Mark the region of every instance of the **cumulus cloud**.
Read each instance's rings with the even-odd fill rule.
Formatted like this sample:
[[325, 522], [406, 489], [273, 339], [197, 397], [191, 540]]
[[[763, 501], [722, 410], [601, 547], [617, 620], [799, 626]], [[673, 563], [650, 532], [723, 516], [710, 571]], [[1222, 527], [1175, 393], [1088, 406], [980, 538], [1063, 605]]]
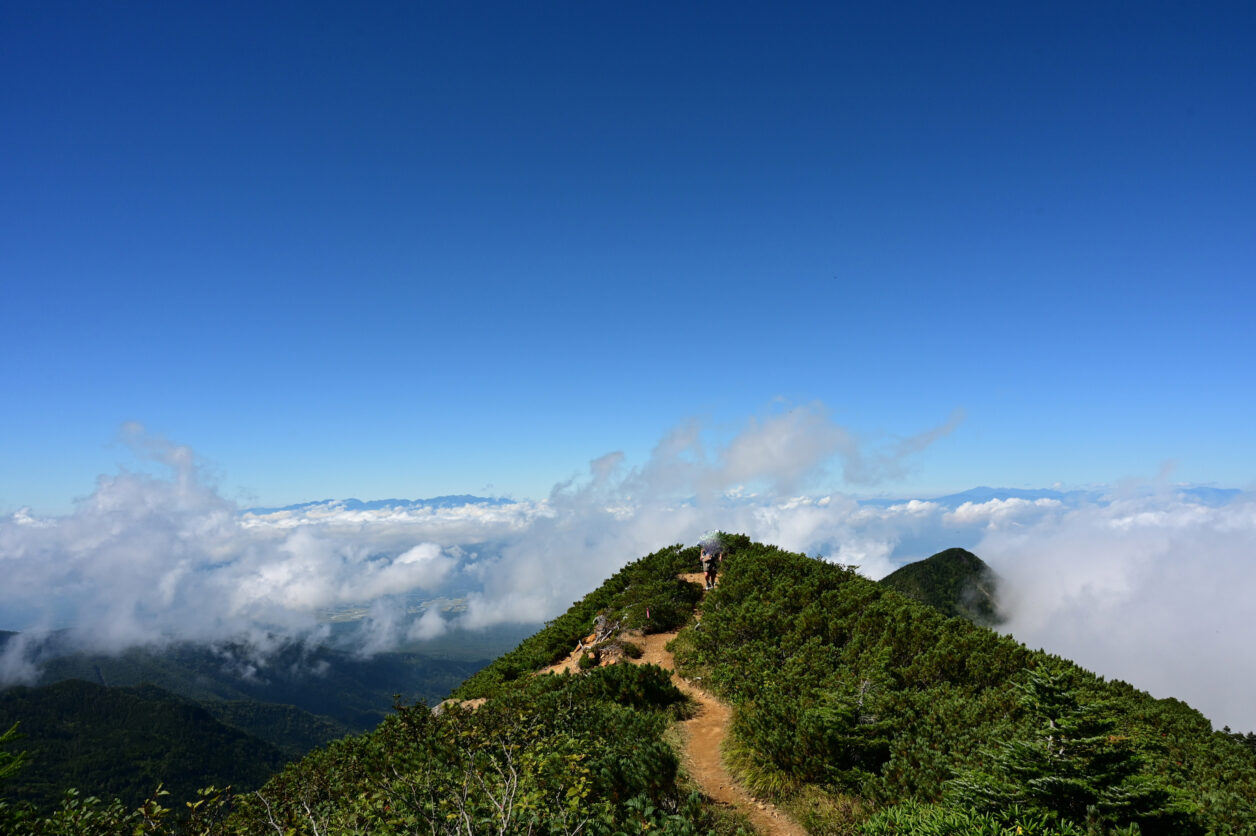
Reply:
[[1216, 508], [1191, 499], [1160, 493], [1074, 507], [1048, 506], [1039, 517], [1015, 526], [991, 524], [976, 549], [1003, 576], [1011, 620], [1005, 629], [1030, 646], [1047, 648], [1110, 678], [1121, 678], [1158, 696], [1183, 698], [1215, 722], [1247, 730], [1256, 728], [1256, 709], [1250, 695], [1256, 692], [1256, 659], [1250, 646], [1249, 592], [1256, 579], [1256, 502], [1248, 495]]
[[[190, 449], [128, 430], [138, 453], [167, 468], [166, 477], [128, 471], [99, 479], [94, 492], [69, 516], [34, 521], [25, 509], [0, 524], [0, 573], [8, 580], [0, 589], [0, 610], [10, 620], [21, 615], [24, 623], [7, 625], [30, 631], [68, 626], [73, 644], [89, 650], [112, 650], [179, 639], [208, 642], [244, 637], [260, 647], [268, 634], [301, 637], [320, 633], [320, 610], [441, 586], [457, 561], [440, 546], [417, 533], [382, 523], [372, 536], [362, 537], [360, 523], [284, 526], [284, 517], [262, 526], [218, 495], [205, 480]], [[6, 680], [29, 679], [32, 669], [22, 664], [31, 636], [9, 643], [0, 671]]]
[[853, 437], [843, 428], [831, 422], [821, 409], [796, 409], [762, 421], [753, 420], [722, 452], [720, 476], [728, 483], [767, 481], [775, 493], [791, 494], [807, 477], [813, 476], [836, 454], [842, 452], [847, 460], [855, 455], [856, 447]]
[[984, 524], [994, 527], [1001, 527], [1022, 520], [1045, 510], [1053, 510], [1062, 507], [1062, 502], [1054, 499], [1041, 499], [1031, 500], [1015, 497], [1000, 499], [993, 499], [978, 503], [974, 502], [965, 502], [945, 516], [946, 523], [958, 526], [977, 524]]
[[455, 596], [468, 603], [459, 623], [476, 627], [504, 621], [536, 622], [552, 616], [626, 562], [665, 544], [693, 540], [696, 531], [718, 527], [752, 531], [793, 549], [819, 544], [844, 560], [883, 564], [890, 550], [876, 534], [857, 548], [838, 509], [857, 510], [848, 499], [800, 500], [776, 510], [775, 504], [822, 476], [830, 465], [901, 458], [893, 443], [881, 450], [860, 445], [817, 404], [750, 421], [727, 444], [710, 444], [697, 421], [683, 424], [661, 439], [647, 462], [631, 467], [620, 452], [593, 460], [586, 476], [559, 485], [541, 501], [380, 506], [330, 502], [291, 509], [245, 512], [216, 493], [192, 450], [129, 424], [120, 432], [143, 466], [99, 478], [94, 491], [68, 516], [38, 519], [25, 508], [0, 523], [0, 570], [8, 581], [0, 590], [0, 612], [7, 625], [25, 630], [69, 626], [75, 641], [87, 648], [105, 650], [182, 639], [208, 642], [257, 633], [299, 636], [317, 632], [328, 609], [366, 607], [364, 647], [381, 647], [409, 636], [432, 636], [447, 622], [436, 616], [415, 617], [405, 596]]
[[[1256, 546], [1256, 504], [1250, 499], [1124, 487], [1115, 495], [992, 496], [988, 491], [950, 498], [863, 502], [843, 493], [814, 491], [838, 472], [850, 483], [891, 477], [911, 465], [910, 457], [951, 430], [962, 414], [912, 438], [868, 443], [832, 421], [820, 405], [753, 420], [727, 442], [713, 445], [699, 422], [685, 423], [663, 437], [645, 462], [634, 465], [618, 452], [594, 459], [585, 474], [558, 485], [541, 501], [357, 504], [335, 501], [267, 512], [243, 510], [220, 497], [204, 477], [191, 450], [128, 427], [134, 449], [166, 470], [164, 475], [126, 471], [99, 479], [94, 492], [69, 516], [40, 519], [24, 508], [0, 523], [0, 626], [31, 631], [9, 642], [0, 660], [0, 683], [34, 678], [35, 629], [67, 626], [76, 645], [103, 651], [175, 640], [248, 643], [263, 662], [268, 646], [326, 638], [330, 614], [354, 611], [357, 649], [367, 654], [439, 635], [446, 630], [550, 619], [630, 560], [673, 543], [692, 543], [709, 529], [744, 532], [758, 540], [858, 568], [872, 579], [953, 545], [971, 548], [1003, 575], [1012, 617], [1008, 628], [1016, 637], [1158, 694], [1184, 697], [1218, 723], [1256, 729], [1256, 710], [1242, 704], [1256, 674], [1241, 620]], [[461, 603], [447, 612], [438, 599]]]

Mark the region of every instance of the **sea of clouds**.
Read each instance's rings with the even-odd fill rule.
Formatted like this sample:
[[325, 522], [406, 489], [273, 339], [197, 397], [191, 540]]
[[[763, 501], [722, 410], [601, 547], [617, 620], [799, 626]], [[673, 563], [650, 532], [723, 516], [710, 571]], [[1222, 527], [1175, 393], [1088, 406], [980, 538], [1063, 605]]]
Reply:
[[[660, 441], [647, 462], [633, 467], [617, 452], [592, 461], [587, 474], [560, 484], [543, 500], [365, 506], [335, 501], [270, 511], [239, 509], [206, 480], [191, 449], [133, 431], [136, 452], [162, 465], [165, 472], [126, 471], [100, 477], [93, 492], [69, 515], [40, 518], [23, 509], [0, 521], [0, 616], [3, 626], [24, 631], [0, 652], [0, 684], [35, 680], [41, 631], [66, 627], [58, 641], [98, 652], [177, 641], [241, 642], [262, 650], [287, 640], [320, 641], [329, 635], [326, 613], [348, 606], [367, 610], [357, 632], [358, 649], [367, 654], [459, 629], [551, 619], [630, 560], [673, 543], [692, 544], [709, 529], [744, 532], [754, 539], [859, 568], [872, 579], [950, 546], [970, 547], [1002, 576], [1008, 632], [1031, 647], [1049, 650], [1155, 694], [1185, 699], [1215, 722], [1244, 730], [1256, 728], [1256, 650], [1247, 639], [1246, 606], [1256, 569], [1256, 496], [1242, 492], [1219, 499], [1161, 485], [1055, 496], [862, 502], [844, 493], [806, 493], [819, 475], [840, 475], [848, 484], [872, 486], [902, 473], [912, 456], [962, 421], [961, 414], [915, 437], [869, 447], [830, 419], [822, 406], [811, 406], [750, 422], [728, 443], [711, 445], [697, 422], [683, 424]], [[463, 598], [467, 608], [456, 616], [411, 606], [415, 598]]]

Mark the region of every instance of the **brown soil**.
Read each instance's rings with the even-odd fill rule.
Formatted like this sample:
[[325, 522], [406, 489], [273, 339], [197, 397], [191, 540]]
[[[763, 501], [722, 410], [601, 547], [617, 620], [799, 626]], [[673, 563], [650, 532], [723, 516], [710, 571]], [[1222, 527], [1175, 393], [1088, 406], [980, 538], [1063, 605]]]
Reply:
[[[705, 690], [676, 674], [673, 656], [665, 647], [678, 633], [668, 632], [641, 636], [630, 634], [624, 636], [643, 648], [641, 659], [627, 661], [644, 664], [654, 664], [671, 672], [673, 683], [698, 704], [695, 716], [680, 723], [684, 735], [686, 768], [704, 793], [717, 802], [734, 808], [747, 817], [760, 833], [784, 836], [806, 836], [806, 832], [772, 804], [754, 799], [734, 781], [724, 765], [721, 754], [721, 748], [732, 714], [731, 708]], [[581, 651], [577, 649], [565, 659], [541, 672], [576, 671]], [[679, 576], [686, 580], [703, 583], [703, 574], [699, 572]]]

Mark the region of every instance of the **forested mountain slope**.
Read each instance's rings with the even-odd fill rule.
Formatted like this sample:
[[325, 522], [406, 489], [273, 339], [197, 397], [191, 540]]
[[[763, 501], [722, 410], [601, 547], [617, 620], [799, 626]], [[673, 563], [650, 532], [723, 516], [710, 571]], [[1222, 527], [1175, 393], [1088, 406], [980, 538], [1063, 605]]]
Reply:
[[[627, 566], [548, 626], [468, 680], [442, 711], [405, 706], [369, 734], [338, 741], [289, 766], [257, 792], [204, 812], [182, 832], [209, 832], [209, 820], [230, 812], [215, 833], [735, 833], [744, 823], [699, 794], [681, 771], [672, 721], [694, 709], [659, 667], [597, 664], [631, 650], [634, 629], [648, 633], [682, 628], [672, 647], [682, 671], [735, 707], [727, 752], [733, 770], [753, 793], [776, 802], [812, 833], [921, 834], [1256, 833], [1256, 755], [1235, 736], [1212, 731], [1206, 718], [1176, 699], [1161, 700], [928, 607], [842, 567], [730, 536], [731, 551], [714, 592], [676, 577], [697, 568], [697, 548], [670, 547]], [[607, 639], [582, 659], [580, 674], [536, 675], [597, 631]]]
[[161, 782], [179, 804], [196, 797], [196, 789], [209, 784], [233, 784], [244, 790], [258, 787], [283, 765], [284, 757], [275, 747], [221, 723], [197, 704], [155, 687], [110, 688], [79, 680], [69, 680], [36, 688], [17, 686], [0, 694], [0, 731], [18, 723], [23, 736], [19, 743], [30, 759], [9, 782], [5, 795], [13, 800], [29, 800], [45, 810], [55, 805], [65, 788], [76, 786], [106, 797], [118, 797], [129, 805], [139, 805]]
[[997, 592], [998, 580], [992, 569], [975, 554], [960, 548], [951, 548], [919, 561], [907, 564], [880, 580], [881, 584], [937, 609], [945, 615], [963, 617], [980, 625], [994, 626], [1002, 622], [998, 609]]
[[40, 661], [43, 684], [74, 678], [111, 686], [132, 686], [147, 682], [198, 702], [249, 701], [291, 705], [316, 716], [330, 718], [353, 732], [371, 729], [386, 716], [395, 693], [408, 700], [438, 700], [484, 664], [484, 660], [434, 659], [418, 653], [381, 653], [366, 657], [328, 647], [291, 643], [273, 652], [263, 661], [256, 660], [253, 649], [243, 645], [211, 647], [186, 643], [155, 649], [133, 648], [118, 654], [88, 653], [51, 653]]
[[[376, 653], [368, 656], [332, 646], [295, 643], [268, 648], [260, 658], [256, 649], [245, 644], [209, 646], [187, 643], [131, 648], [118, 653], [86, 652], [76, 649], [62, 632], [46, 635], [28, 650], [40, 673], [36, 686], [76, 679], [113, 687], [150, 684], [198, 703], [221, 722], [276, 746], [287, 758], [297, 758], [316, 747], [352, 733], [373, 729], [391, 710], [395, 695], [409, 702], [436, 702], [523, 633], [518, 624], [478, 633], [456, 632], [417, 646], [421, 649]], [[0, 649], [20, 634], [0, 630]]]
[[[739, 708], [732, 756], [751, 788], [794, 804], [817, 832], [840, 832], [872, 813], [871, 832], [977, 832], [976, 819], [984, 812], [1009, 828], [1082, 832], [1139, 824], [1144, 833], [1256, 832], [1256, 757], [1230, 735], [1214, 733], [1205, 717], [1175, 699], [1156, 700], [1120, 681], [1109, 682], [1062, 659], [1029, 650], [1011, 639], [924, 606], [842, 568], [765, 546], [752, 545], [734, 554], [725, 567], [720, 587], [707, 599], [700, 627], [683, 633], [676, 659]], [[1047, 822], [1017, 821], [1016, 807]], [[973, 818], [952, 831], [937, 823]]]

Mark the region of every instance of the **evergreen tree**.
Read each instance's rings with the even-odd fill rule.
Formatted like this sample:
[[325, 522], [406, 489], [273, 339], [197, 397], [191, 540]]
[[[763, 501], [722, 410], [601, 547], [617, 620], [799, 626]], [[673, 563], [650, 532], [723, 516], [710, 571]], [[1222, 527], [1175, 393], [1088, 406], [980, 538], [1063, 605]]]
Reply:
[[[13, 753], [0, 748], [0, 778], [0, 782], [16, 773], [21, 767], [26, 757], [26, 752]], [[2, 747], [16, 740], [19, 736], [17, 731], [18, 727], [16, 723], [0, 736], [0, 747]]]
[[1108, 832], [1117, 825], [1139, 824], [1144, 832], [1189, 833], [1195, 829], [1190, 809], [1157, 780], [1143, 772], [1141, 761], [1127, 738], [1117, 733], [1115, 719], [1105, 704], [1082, 702], [1067, 669], [1058, 667], [1031, 671], [1026, 682], [1018, 686], [1021, 705], [1031, 722], [1028, 735], [1003, 742], [996, 750], [987, 752], [986, 766], [951, 782], [951, 795], [962, 805], [986, 811], [1005, 810], [1011, 806], [1046, 811], [1096, 832]]

